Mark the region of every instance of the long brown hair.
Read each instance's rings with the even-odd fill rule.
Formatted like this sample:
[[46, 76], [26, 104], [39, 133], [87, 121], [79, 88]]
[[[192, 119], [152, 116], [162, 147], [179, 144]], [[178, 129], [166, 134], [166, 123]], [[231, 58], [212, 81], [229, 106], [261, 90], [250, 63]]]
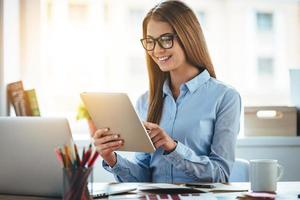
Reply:
[[[217, 78], [216, 77], [213, 66], [208, 51], [203, 33], [199, 22], [193, 11], [184, 3], [178, 0], [167, 0], [158, 4], [149, 11], [143, 21], [143, 37], [147, 37], [147, 28], [148, 22], [152, 19], [158, 21], [166, 22], [170, 24], [178, 36], [179, 43], [183, 49], [188, 63], [200, 69], [200, 71], [207, 69], [211, 77]], [[164, 82], [169, 76], [169, 72], [163, 72], [149, 55], [147, 52], [146, 57], [149, 80], [149, 100], [147, 121], [159, 124], [162, 115], [163, 103], [163, 86]]]

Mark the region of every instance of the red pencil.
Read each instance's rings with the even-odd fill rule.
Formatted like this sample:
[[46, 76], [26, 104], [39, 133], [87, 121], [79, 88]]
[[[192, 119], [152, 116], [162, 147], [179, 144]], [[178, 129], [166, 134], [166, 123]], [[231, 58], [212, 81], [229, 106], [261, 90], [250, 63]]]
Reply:
[[54, 149], [58, 162], [59, 161], [60, 162], [63, 167], [64, 167], [64, 164], [62, 156], [59, 149], [57, 148]]
[[82, 160], [81, 167], [84, 167], [87, 162], [90, 158], [92, 151], [92, 149], [89, 149], [85, 152], [84, 159]]
[[88, 167], [92, 167], [96, 160], [99, 155], [99, 154], [96, 150], [93, 155], [89, 161], [88, 163]]
[[86, 152], [85, 151], [84, 157], [82, 161], [81, 166], [84, 167], [87, 162], [90, 158], [92, 150], [91, 148], [91, 144]]

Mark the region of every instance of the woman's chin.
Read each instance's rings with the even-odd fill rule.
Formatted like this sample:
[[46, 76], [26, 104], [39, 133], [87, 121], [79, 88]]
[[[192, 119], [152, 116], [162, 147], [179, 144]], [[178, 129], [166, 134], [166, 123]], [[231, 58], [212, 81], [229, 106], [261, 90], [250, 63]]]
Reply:
[[173, 68], [174, 67], [163, 65], [159, 65], [160, 70], [164, 72], [168, 72], [172, 70]]

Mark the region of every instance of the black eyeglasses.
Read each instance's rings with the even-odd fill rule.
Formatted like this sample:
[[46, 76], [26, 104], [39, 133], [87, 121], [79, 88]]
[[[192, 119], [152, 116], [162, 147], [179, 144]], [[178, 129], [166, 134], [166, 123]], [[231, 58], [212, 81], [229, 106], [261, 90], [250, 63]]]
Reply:
[[169, 49], [173, 47], [174, 42], [174, 38], [178, 36], [177, 35], [173, 33], [166, 33], [156, 38], [154, 38], [150, 36], [147, 36], [147, 38], [140, 39], [141, 42], [143, 46], [146, 51], [150, 51], [154, 50], [156, 43], [157, 42], [160, 47], [164, 49]]

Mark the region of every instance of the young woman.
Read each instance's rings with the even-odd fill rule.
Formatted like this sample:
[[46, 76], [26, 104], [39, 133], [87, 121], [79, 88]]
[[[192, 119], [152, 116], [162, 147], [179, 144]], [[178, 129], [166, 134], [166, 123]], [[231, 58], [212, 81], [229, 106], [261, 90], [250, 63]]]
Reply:
[[237, 91], [217, 80], [200, 25], [194, 13], [187, 5], [180, 1], [172, 0], [161, 2], [149, 11], [143, 22], [143, 37], [141, 41], [146, 53], [150, 89], [138, 99], [137, 108], [140, 117], [145, 120], [144, 126], [150, 130], [149, 135], [157, 150], [153, 153], [136, 153], [135, 160], [130, 161], [114, 152], [126, 142], [117, 134], [113, 133], [107, 128], [97, 130], [94, 135], [94, 144], [103, 159], [103, 167], [115, 175], [116, 180], [124, 182], [227, 182], [235, 157], [234, 153], [236, 140], [239, 130], [241, 107], [241, 100]]

